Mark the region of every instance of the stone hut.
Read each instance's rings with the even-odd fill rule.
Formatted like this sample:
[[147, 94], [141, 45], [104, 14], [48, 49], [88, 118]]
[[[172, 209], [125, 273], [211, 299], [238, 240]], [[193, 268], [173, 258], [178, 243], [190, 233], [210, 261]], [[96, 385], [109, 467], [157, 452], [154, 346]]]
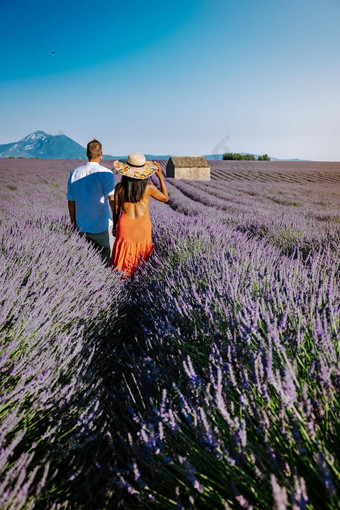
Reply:
[[207, 161], [204, 157], [170, 157], [167, 164], [166, 169], [166, 176], [171, 177], [177, 179], [200, 180], [210, 180], [210, 167]]

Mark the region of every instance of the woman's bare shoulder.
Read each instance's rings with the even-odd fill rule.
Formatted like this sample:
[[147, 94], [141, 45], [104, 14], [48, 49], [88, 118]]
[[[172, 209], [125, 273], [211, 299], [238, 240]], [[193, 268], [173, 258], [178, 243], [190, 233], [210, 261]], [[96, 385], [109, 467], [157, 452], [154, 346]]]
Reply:
[[152, 183], [148, 182], [150, 183], [147, 183], [145, 190], [145, 194], [147, 195], [151, 195], [150, 194], [155, 187]]
[[151, 189], [155, 189], [155, 185], [153, 183], [149, 182], [147, 185], [147, 188], [145, 189], [153, 190]]

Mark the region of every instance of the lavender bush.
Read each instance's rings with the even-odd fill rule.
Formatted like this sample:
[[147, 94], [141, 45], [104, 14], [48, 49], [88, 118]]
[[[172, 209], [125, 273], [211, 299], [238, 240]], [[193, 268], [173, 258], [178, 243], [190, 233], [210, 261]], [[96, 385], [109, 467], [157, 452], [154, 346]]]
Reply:
[[253, 241], [243, 234], [197, 218], [186, 218], [157, 208], [157, 254], [131, 283], [131, 320], [129, 330], [134, 333], [135, 343], [126, 355], [120, 392], [111, 394], [113, 408], [117, 408], [121, 392], [127, 395], [125, 412], [120, 408], [127, 433], [120, 432], [122, 448], [130, 460], [130, 469], [123, 462], [118, 473], [127, 490], [143, 500], [145, 506], [164, 508], [319, 508], [338, 508], [339, 468], [334, 454], [338, 428], [338, 382], [339, 286], [336, 255], [330, 250], [316, 255], [308, 261], [283, 257], [279, 250], [265, 242]]
[[[0, 228], [1, 284], [2, 293], [0, 330], [1, 336], [0, 366], [1, 380], [1, 424], [0, 507], [5, 509], [36, 508], [52, 508], [54, 504], [71, 505], [85, 497], [87, 501], [91, 501], [91, 492], [102, 477], [97, 457], [105, 447], [107, 434], [100, 404], [103, 397], [102, 367], [111, 354], [110, 338], [117, 324], [122, 287], [119, 277], [102, 266], [100, 256], [76, 233], [71, 231], [65, 215], [65, 191], [46, 183], [39, 183], [40, 190], [36, 190], [35, 176], [16, 177], [15, 196], [11, 195], [12, 189], [7, 187], [8, 195], [2, 199], [2, 206], [5, 210]], [[48, 207], [42, 204], [48, 197]], [[62, 172], [63, 181], [67, 173]]]
[[130, 280], [120, 280], [115, 273], [104, 268], [94, 250], [69, 229], [66, 213], [65, 191], [70, 162], [19, 162], [3, 162], [1, 210], [2, 302], [0, 371], [2, 375], [0, 484], [2, 491], [1, 508], [173, 508], [334, 509], [339, 507], [340, 470], [336, 444], [339, 431], [339, 240], [337, 229], [336, 188], [328, 189], [331, 177], [336, 184], [339, 175], [333, 167], [322, 176], [316, 170], [284, 173], [280, 165], [250, 170], [247, 175], [217, 163], [209, 183], [168, 180], [170, 203], [151, 205], [155, 254]]
[[[227, 225], [238, 229], [260, 239], [265, 237], [275, 246], [279, 247], [284, 254], [292, 255], [298, 249], [305, 257], [313, 250], [317, 250], [326, 243], [331, 244], [336, 250], [340, 239], [340, 211], [339, 207], [340, 195], [339, 189], [330, 184], [326, 174], [324, 182], [319, 176], [319, 182], [289, 183], [277, 182], [278, 175], [274, 173], [266, 182], [256, 180], [249, 182], [221, 179], [205, 182], [169, 179], [172, 186], [177, 188], [176, 198], [169, 203], [176, 209], [180, 208], [183, 202], [182, 210], [188, 214], [201, 214], [216, 217]], [[198, 204], [204, 205], [202, 212], [201, 209]]]

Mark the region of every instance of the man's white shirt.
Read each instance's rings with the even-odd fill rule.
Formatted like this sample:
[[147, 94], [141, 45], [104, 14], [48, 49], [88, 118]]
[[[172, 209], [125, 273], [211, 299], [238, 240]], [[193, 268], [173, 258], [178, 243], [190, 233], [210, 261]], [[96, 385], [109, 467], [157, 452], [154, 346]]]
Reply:
[[112, 171], [95, 162], [86, 162], [85, 164], [72, 170], [68, 179], [68, 184], [67, 199], [75, 202], [76, 208], [76, 220], [79, 232], [100, 233], [107, 229], [109, 225], [109, 221], [111, 217], [108, 196], [114, 194], [114, 177]]

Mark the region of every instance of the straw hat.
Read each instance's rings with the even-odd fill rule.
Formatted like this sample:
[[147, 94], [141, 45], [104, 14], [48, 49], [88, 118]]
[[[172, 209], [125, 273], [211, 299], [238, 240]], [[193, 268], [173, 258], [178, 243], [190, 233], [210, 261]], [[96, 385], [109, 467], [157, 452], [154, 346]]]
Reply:
[[114, 161], [113, 166], [117, 172], [125, 176], [137, 179], [145, 179], [149, 177], [158, 170], [158, 166], [152, 161], [146, 161], [145, 155], [138, 153], [131, 153], [128, 157], [126, 163], [123, 163], [118, 160]]

